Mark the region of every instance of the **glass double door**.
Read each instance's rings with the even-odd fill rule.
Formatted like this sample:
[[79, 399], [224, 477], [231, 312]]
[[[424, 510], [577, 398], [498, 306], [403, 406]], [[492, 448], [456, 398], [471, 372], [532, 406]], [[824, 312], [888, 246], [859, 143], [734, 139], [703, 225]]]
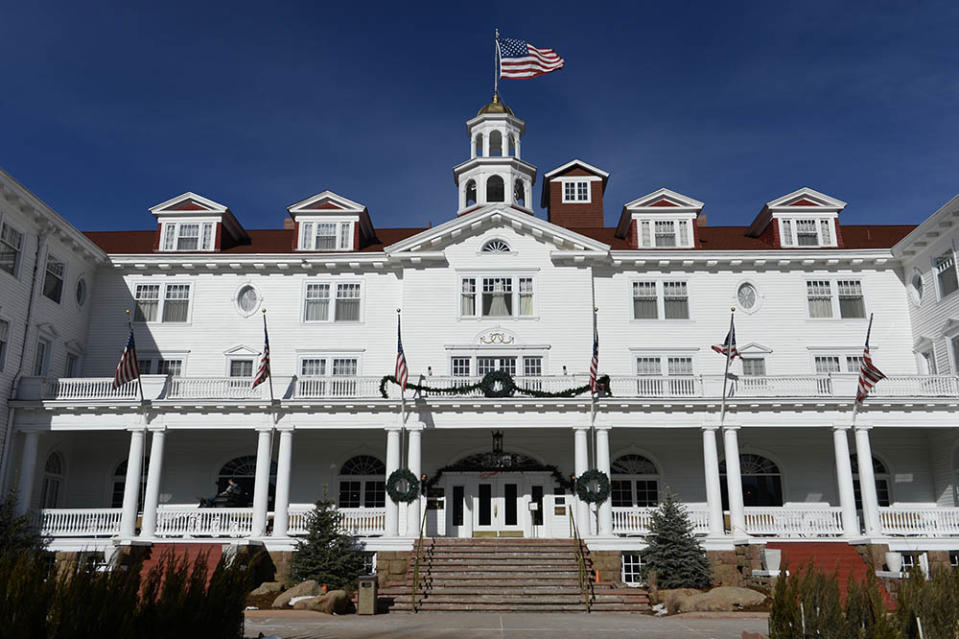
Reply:
[[534, 533], [534, 527], [542, 524], [542, 499], [546, 482], [537, 477], [527, 477], [518, 473], [487, 477], [481, 474], [469, 476], [466, 472], [462, 477], [452, 478], [446, 492], [451, 498], [448, 507], [448, 535], [461, 537], [480, 536], [529, 536]]

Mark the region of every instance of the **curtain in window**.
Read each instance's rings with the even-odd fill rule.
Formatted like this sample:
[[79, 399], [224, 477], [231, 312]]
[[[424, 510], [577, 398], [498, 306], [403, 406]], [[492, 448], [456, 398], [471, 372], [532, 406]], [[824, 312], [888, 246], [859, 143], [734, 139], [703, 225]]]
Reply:
[[742, 358], [743, 366], [743, 376], [765, 376], [766, 374], [765, 360], [761, 358]]
[[204, 250], [208, 250], [212, 249], [213, 227], [213, 223], [203, 223], [201, 249]]
[[326, 368], [326, 361], [323, 359], [303, 359], [301, 365], [301, 376], [324, 376]]
[[180, 224], [177, 241], [177, 250], [196, 250], [199, 244], [200, 224]]
[[819, 246], [819, 239], [816, 227], [816, 220], [797, 220], [796, 223], [797, 242], [799, 246]]
[[676, 247], [676, 236], [673, 220], [660, 220], [655, 222], [655, 233], [656, 247]]
[[188, 315], [190, 289], [190, 285], [171, 284], [166, 287], [165, 297], [163, 309], [163, 322], [186, 322]]
[[839, 358], [835, 356], [818, 356], [815, 358], [816, 374], [827, 374], [840, 372], [840, 365]]
[[336, 224], [332, 223], [316, 223], [315, 250], [335, 250], [337, 245], [337, 231]]
[[841, 318], [865, 318], [865, 309], [861, 283], [858, 281], [841, 281], [837, 282], [840, 311]]
[[183, 360], [171, 360], [161, 359], [158, 363], [158, 374], [173, 376], [180, 376], [182, 373]]
[[666, 319], [688, 319], [689, 314], [687, 290], [687, 286], [685, 282], [663, 282], [664, 296], [664, 310]]
[[533, 316], [533, 282], [531, 278], [519, 278], [519, 311], [521, 316]]
[[304, 309], [304, 321], [326, 321], [329, 316], [329, 302], [330, 304], [329, 294], [330, 284], [307, 284], [306, 297]]
[[633, 295], [634, 319], [658, 319], [656, 282], [633, 282]]
[[483, 311], [485, 316], [512, 316], [512, 281], [507, 278], [483, 278]]
[[650, 228], [650, 222], [647, 220], [641, 220], [641, 230], [639, 246], [644, 247], [651, 247]]
[[825, 246], [828, 246], [832, 244], [832, 237], [831, 230], [832, 220], [820, 220], [820, 228], [822, 240], [822, 244]]
[[810, 317], [815, 318], [832, 318], [832, 313], [831, 284], [827, 281], [807, 281], [807, 297]]
[[359, 321], [360, 317], [360, 284], [357, 283], [337, 284], [337, 296], [335, 308], [335, 321]]
[[792, 224], [791, 220], [782, 220], [782, 244], [786, 246], [790, 246], [794, 243], [793, 241]]
[[166, 223], [164, 227], [163, 250], [167, 251], [171, 251], [174, 249], [174, 245], [176, 234], [176, 223]]
[[461, 285], [461, 316], [475, 316], [476, 312], [475, 305], [476, 283], [474, 278], [467, 278], [462, 280]]

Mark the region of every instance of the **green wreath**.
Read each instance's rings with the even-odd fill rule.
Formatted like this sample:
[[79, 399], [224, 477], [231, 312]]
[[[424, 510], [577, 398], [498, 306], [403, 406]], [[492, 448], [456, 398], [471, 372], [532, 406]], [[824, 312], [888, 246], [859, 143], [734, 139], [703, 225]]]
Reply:
[[[397, 469], [389, 477], [386, 484], [386, 489], [391, 499], [395, 502], [410, 503], [419, 497], [419, 480], [409, 469]], [[399, 490], [399, 484], [403, 481], [407, 482], [407, 486], [406, 490]]]
[[[495, 370], [486, 374], [480, 382], [480, 387], [485, 397], [494, 398], [503, 398], [513, 396], [517, 388], [512, 376], [507, 372], [499, 370]], [[500, 388], [496, 389], [496, 384], [500, 384]]]
[[579, 498], [588, 503], [602, 503], [608, 498], [610, 490], [610, 481], [607, 475], [603, 471], [596, 469], [591, 469], [586, 471], [576, 479], [576, 491]]

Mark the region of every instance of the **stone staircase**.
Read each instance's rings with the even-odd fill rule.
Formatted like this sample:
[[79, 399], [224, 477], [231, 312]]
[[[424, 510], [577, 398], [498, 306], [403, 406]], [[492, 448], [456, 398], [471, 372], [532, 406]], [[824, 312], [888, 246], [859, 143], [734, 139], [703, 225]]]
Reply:
[[[433, 538], [424, 540], [421, 554], [417, 600], [417, 610], [423, 611], [586, 612], [585, 596], [580, 587], [575, 540], [492, 538], [475, 539]], [[650, 609], [646, 590], [614, 585], [610, 583], [589, 583], [590, 608], [594, 611], [644, 612]], [[402, 578], [379, 589], [380, 600], [391, 611], [412, 611], [412, 605], [413, 561]], [[588, 553], [584, 547], [587, 571], [593, 573]]]

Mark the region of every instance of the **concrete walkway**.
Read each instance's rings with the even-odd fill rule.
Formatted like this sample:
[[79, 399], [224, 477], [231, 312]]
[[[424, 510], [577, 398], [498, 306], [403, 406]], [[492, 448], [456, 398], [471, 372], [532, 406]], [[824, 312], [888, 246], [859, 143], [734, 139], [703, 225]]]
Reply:
[[456, 639], [568, 639], [636, 637], [654, 639], [741, 639], [743, 631], [766, 633], [768, 623], [765, 614], [742, 615], [678, 616], [662, 618], [636, 614], [604, 613], [585, 614], [573, 613], [447, 613], [435, 612], [414, 614], [396, 613], [385, 615], [332, 617], [304, 611], [264, 611], [247, 612], [245, 636], [256, 638], [258, 634], [277, 635], [286, 639], [436, 639], [452, 637]]

